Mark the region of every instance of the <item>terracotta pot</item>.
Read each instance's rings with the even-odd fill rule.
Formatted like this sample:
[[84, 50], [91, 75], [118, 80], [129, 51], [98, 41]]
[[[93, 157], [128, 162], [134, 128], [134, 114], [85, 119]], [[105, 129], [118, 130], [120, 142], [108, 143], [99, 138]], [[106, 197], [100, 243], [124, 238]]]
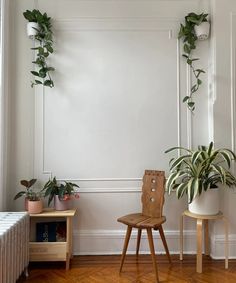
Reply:
[[54, 209], [57, 210], [61, 211], [66, 210], [70, 209], [69, 208], [69, 202], [71, 201], [67, 200], [60, 200], [57, 194], [56, 196], [55, 194], [54, 199]]
[[34, 22], [28, 22], [27, 25], [27, 34], [29, 37], [33, 39], [38, 32], [36, 29], [39, 29], [39, 27], [38, 23]]
[[25, 197], [24, 206], [25, 210], [28, 211], [28, 199], [29, 198]]
[[43, 205], [42, 200], [34, 201], [32, 201], [28, 200], [28, 212], [31, 214], [36, 214], [41, 213], [43, 209]]

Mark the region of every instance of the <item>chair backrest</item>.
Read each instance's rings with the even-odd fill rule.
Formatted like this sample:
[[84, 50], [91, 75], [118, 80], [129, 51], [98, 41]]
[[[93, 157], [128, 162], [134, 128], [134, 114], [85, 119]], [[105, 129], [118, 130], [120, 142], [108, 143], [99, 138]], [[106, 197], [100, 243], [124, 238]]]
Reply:
[[151, 217], [162, 217], [162, 212], [164, 203], [165, 183], [165, 172], [163, 171], [149, 170], [145, 170], [145, 173], [143, 177], [142, 196], [141, 201], [142, 199], [142, 214]]

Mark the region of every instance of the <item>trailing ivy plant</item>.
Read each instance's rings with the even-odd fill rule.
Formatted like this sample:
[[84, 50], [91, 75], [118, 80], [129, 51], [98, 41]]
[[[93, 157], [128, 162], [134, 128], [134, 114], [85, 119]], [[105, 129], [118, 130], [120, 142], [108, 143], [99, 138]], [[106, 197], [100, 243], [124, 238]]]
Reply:
[[196, 45], [197, 37], [195, 33], [194, 28], [196, 25], [200, 25], [203, 22], [207, 22], [207, 18], [208, 14], [200, 13], [202, 14], [189, 13], [185, 18], [185, 23], [180, 25], [180, 29], [179, 31], [178, 38], [183, 40], [183, 49], [184, 53], [182, 55], [186, 60], [187, 63], [190, 67], [192, 71], [195, 81], [191, 89], [189, 94], [183, 98], [183, 102], [188, 104], [187, 105], [189, 110], [193, 112], [195, 108], [195, 103], [193, 100], [193, 95], [197, 92], [199, 88], [202, 83], [202, 80], [200, 79], [200, 75], [206, 72], [202, 69], [196, 68], [195, 69], [194, 62], [200, 59], [198, 58], [192, 58], [192, 52], [195, 48], [196, 50]]
[[30, 22], [34, 22], [38, 23], [38, 29], [36, 29], [37, 33], [35, 36], [35, 40], [38, 42], [38, 46], [33, 47], [31, 49], [36, 51], [36, 58], [33, 62], [37, 67], [37, 71], [30, 71], [35, 77], [34, 81], [31, 84], [31, 88], [35, 85], [42, 85], [50, 87], [54, 87], [54, 83], [51, 77], [50, 72], [54, 71], [55, 69], [47, 64], [47, 60], [50, 54], [54, 51], [52, 46], [53, 44], [53, 34], [51, 28], [52, 28], [51, 19], [46, 13], [42, 14], [39, 10], [34, 9], [33, 11], [26, 10], [23, 14], [25, 18]]

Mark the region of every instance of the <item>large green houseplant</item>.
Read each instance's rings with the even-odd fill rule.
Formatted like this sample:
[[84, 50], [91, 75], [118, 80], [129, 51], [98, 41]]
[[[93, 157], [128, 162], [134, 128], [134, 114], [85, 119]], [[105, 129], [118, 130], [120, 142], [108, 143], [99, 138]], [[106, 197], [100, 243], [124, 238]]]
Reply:
[[189, 203], [192, 203], [195, 198], [206, 191], [216, 187], [220, 184], [231, 187], [236, 185], [236, 178], [230, 171], [231, 163], [236, 160], [236, 155], [231, 150], [223, 148], [224, 149], [214, 149], [212, 141], [208, 147], [204, 146], [199, 146], [197, 150], [191, 150], [186, 148], [178, 147], [171, 148], [166, 151], [166, 153], [174, 151], [179, 151], [181, 152], [180, 156], [170, 159], [170, 173], [166, 183], [166, 188], [169, 194], [174, 190], [178, 198], [178, 199], [187, 194]]
[[42, 85], [47, 86], [52, 88], [55, 85], [51, 77], [50, 73], [56, 69], [48, 65], [48, 61], [49, 55], [53, 53], [53, 37], [51, 19], [46, 13], [42, 13], [38, 10], [35, 9], [31, 11], [27, 9], [23, 14], [25, 18], [30, 23], [37, 23], [37, 26], [33, 27], [35, 31], [35, 35], [33, 37], [38, 44], [34, 47], [30, 49], [37, 51], [36, 52], [36, 59], [32, 63], [37, 66], [37, 70], [30, 71], [35, 77], [34, 81], [31, 84], [32, 88], [35, 85]]

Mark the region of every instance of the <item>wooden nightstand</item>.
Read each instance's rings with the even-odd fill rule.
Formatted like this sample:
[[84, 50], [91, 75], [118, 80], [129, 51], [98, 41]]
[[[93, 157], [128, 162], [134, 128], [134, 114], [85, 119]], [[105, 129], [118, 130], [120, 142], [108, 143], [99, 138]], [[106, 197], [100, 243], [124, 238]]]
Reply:
[[53, 219], [58, 218], [66, 218], [66, 242], [30, 242], [29, 249], [29, 255], [30, 261], [66, 261], [66, 270], [69, 270], [70, 260], [72, 256], [72, 220], [76, 212], [76, 209], [74, 209], [63, 211], [56, 211], [49, 208], [45, 208], [42, 213], [38, 214], [30, 214], [31, 219], [49, 218]]

